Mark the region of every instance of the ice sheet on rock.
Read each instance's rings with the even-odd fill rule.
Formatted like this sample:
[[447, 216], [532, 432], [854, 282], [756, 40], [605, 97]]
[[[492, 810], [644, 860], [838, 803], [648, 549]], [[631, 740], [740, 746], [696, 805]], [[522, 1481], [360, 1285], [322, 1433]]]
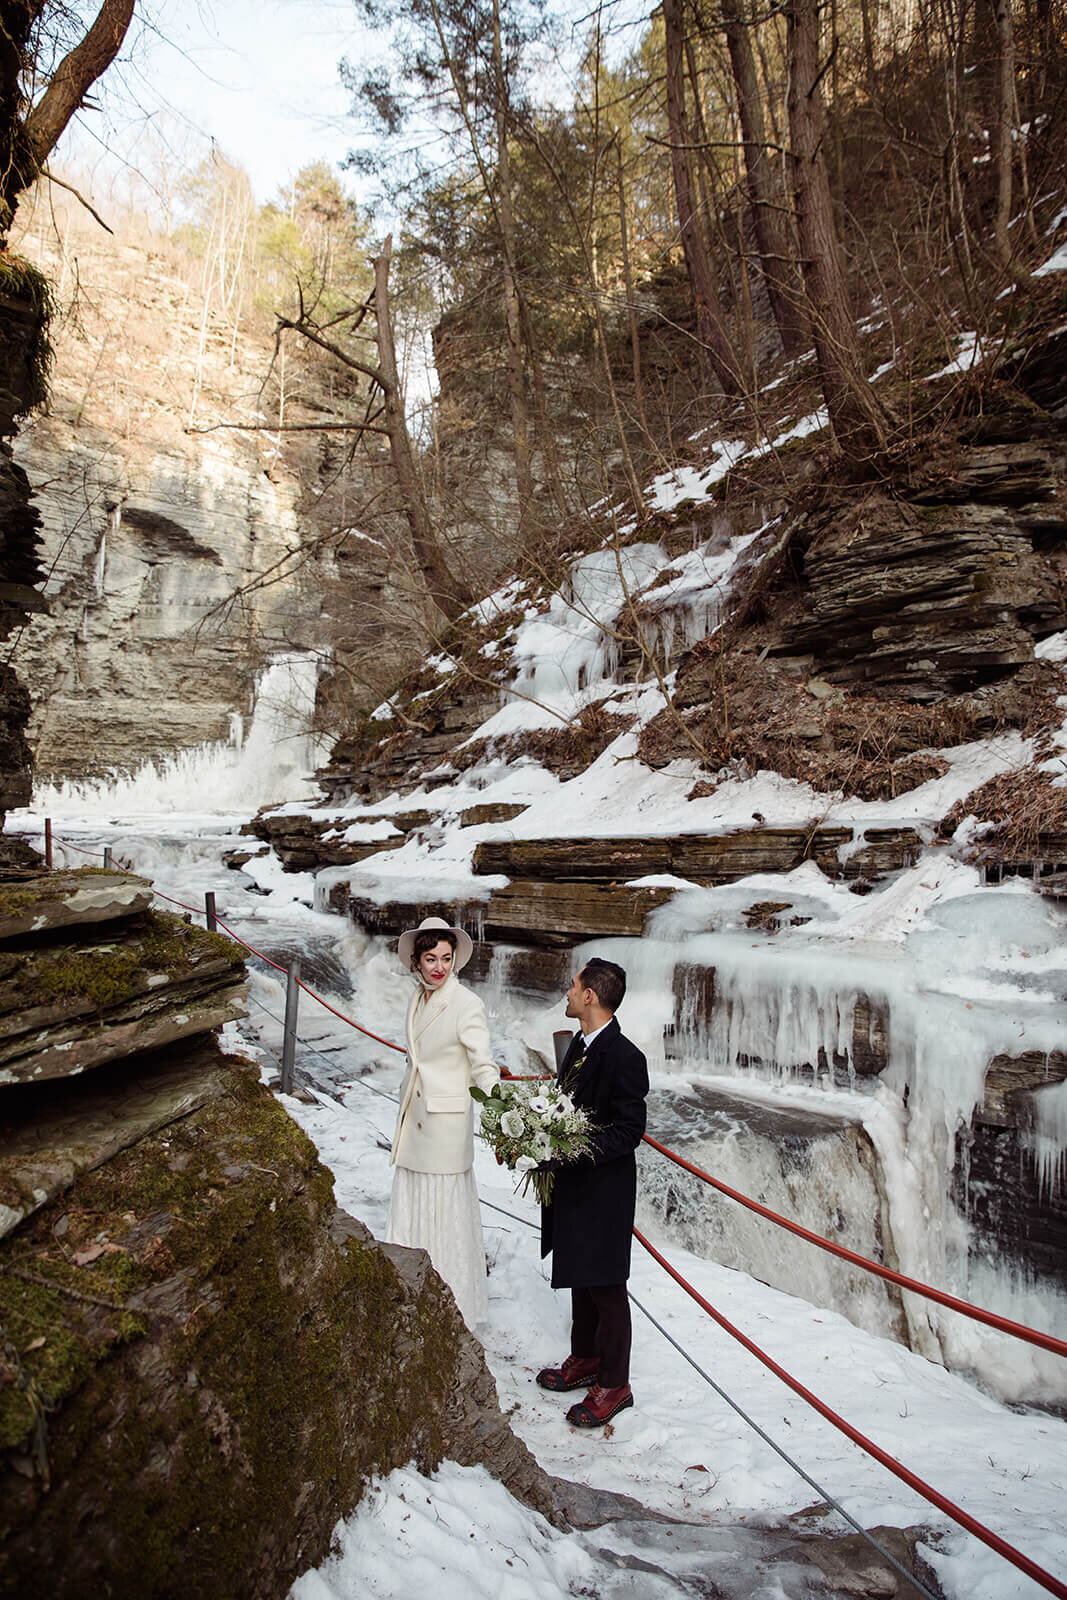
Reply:
[[627, 596], [643, 588], [653, 573], [668, 561], [661, 546], [641, 543], [587, 553], [572, 564], [565, 587], [553, 594], [547, 611], [521, 624], [511, 651], [516, 676], [513, 682], [504, 686], [505, 705], [473, 734], [468, 743], [526, 730], [565, 725], [611, 676], [619, 656], [614, 625]]

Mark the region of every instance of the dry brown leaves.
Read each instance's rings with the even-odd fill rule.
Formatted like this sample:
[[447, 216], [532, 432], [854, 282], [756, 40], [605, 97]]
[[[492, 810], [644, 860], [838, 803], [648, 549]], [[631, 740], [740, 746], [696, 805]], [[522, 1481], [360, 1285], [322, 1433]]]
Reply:
[[523, 731], [488, 739], [480, 739], [466, 745], [452, 757], [452, 764], [459, 770], [466, 770], [487, 758], [514, 760], [524, 756], [537, 762], [564, 779], [576, 776], [587, 769], [618, 736], [632, 727], [635, 719], [631, 716], [609, 712], [601, 701], [585, 706], [573, 722], [553, 728]]
[[979, 822], [993, 824], [969, 850], [970, 858], [979, 863], [1006, 862], [1019, 863], [1060, 858], [1067, 847], [1067, 788], [1053, 786], [1053, 774], [1041, 771], [1036, 763], [1020, 769], [1003, 773], [986, 782], [951, 809], [941, 825], [942, 836], [949, 837], [966, 817], [974, 816]]
[[936, 752], [1013, 727], [1030, 736], [1046, 733], [1062, 719], [1055, 700], [1063, 691], [1063, 676], [1046, 662], [1034, 662], [1003, 682], [927, 705], [848, 692], [814, 679], [803, 679], [786, 665], [758, 658], [766, 638], [758, 637], [732, 646], [711, 638], [697, 647], [679, 670], [675, 708], [668, 708], [642, 730], [638, 756], [649, 766], [660, 767], [677, 758], [692, 758], [698, 744], [704, 766], [712, 771], [742, 763], [751, 770], [769, 769], [825, 792], [839, 792], [865, 800], [893, 798], [947, 772], [949, 764]]

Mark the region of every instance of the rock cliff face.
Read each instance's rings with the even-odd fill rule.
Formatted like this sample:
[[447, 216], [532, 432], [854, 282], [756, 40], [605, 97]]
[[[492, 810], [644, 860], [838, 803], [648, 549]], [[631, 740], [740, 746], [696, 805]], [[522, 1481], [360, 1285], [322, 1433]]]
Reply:
[[[49, 404], [23, 425], [16, 447], [17, 462], [33, 487], [45, 548], [47, 610], [20, 639], [15, 662], [34, 700], [30, 736], [40, 777], [86, 777], [229, 735], [231, 714], [248, 712], [255, 673], [275, 651], [308, 650], [325, 659], [343, 634], [346, 596], [362, 593], [387, 610], [395, 597], [389, 557], [379, 540], [346, 534], [366, 501], [380, 498], [380, 462], [356, 470], [346, 460], [337, 435], [254, 431], [279, 415], [278, 393], [267, 381], [271, 355], [269, 318], [227, 320], [211, 311], [161, 248], [70, 234], [74, 224], [61, 215], [59, 236], [43, 220], [20, 243], [56, 284], [55, 363]], [[386, 629], [376, 644], [379, 665], [388, 672], [393, 644]], [[302, 423], [319, 414], [290, 397], [291, 416]]]
[[[31, 614], [40, 610], [43, 604], [37, 587], [44, 577], [39, 564], [38, 517], [31, 500], [31, 489], [25, 474], [14, 459], [9, 439], [15, 434], [18, 417], [40, 398], [41, 374], [33, 353], [44, 337], [41, 307], [18, 283], [7, 283], [8, 268], [0, 284], [0, 639], [5, 640], [24, 627]], [[28, 694], [9, 660], [0, 665], [0, 813], [27, 803], [30, 793], [30, 757], [25, 735], [30, 709]]]

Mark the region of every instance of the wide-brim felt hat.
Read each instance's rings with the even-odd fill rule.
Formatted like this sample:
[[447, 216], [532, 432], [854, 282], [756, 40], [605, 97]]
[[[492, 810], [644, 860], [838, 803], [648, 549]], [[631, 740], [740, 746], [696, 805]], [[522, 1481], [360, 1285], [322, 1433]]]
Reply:
[[416, 935], [424, 931], [436, 931], [453, 934], [456, 938], [456, 944], [452, 971], [457, 972], [463, 969], [469, 961], [473, 953], [473, 941], [467, 932], [461, 928], [449, 924], [443, 919], [436, 917], [426, 917], [417, 928], [406, 930], [400, 935], [397, 947], [398, 956], [405, 967], [411, 967], [413, 947]]

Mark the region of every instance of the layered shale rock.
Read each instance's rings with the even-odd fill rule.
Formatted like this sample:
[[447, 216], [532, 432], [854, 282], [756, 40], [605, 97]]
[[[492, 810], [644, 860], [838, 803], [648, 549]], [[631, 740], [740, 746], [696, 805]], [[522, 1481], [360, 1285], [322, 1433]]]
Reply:
[[369, 720], [336, 743], [327, 766], [317, 774], [328, 805], [341, 804], [356, 797], [371, 805], [397, 790], [402, 793], [415, 787], [434, 788], [434, 765], [442, 767], [440, 782], [448, 782], [453, 774], [449, 759], [499, 706], [498, 696], [488, 687], [463, 681], [454, 686], [447, 683], [417, 705], [415, 723], [397, 728], [394, 723]]
[[[359, 827], [352, 830], [356, 837], [349, 839], [344, 838], [350, 819], [264, 808], [242, 830], [268, 843], [277, 855], [286, 871], [316, 870], [323, 867], [356, 864], [379, 852], [399, 847], [407, 834], [425, 826], [431, 821], [431, 813], [423, 809], [361, 818]], [[369, 837], [359, 838], [364, 824], [369, 824]]]
[[[173, 917], [146, 910], [151, 889], [141, 880], [86, 869], [57, 876], [7, 873], [0, 903], [0, 928], [7, 927], [0, 950], [0, 1085], [75, 1075], [113, 1059], [213, 1029], [243, 1013], [244, 958], [233, 942]], [[72, 928], [80, 929], [75, 943], [69, 937]]]
[[281, 1599], [298, 1573], [326, 1557], [336, 1520], [352, 1511], [369, 1477], [412, 1460], [430, 1471], [444, 1458], [485, 1466], [532, 1506], [559, 1521], [552, 1485], [506, 1425], [483, 1355], [423, 1252], [379, 1246], [361, 1224], [336, 1209], [330, 1179], [310, 1142], [262, 1085], [251, 1063], [221, 1053], [213, 1030], [242, 1009], [243, 958], [232, 942], [151, 910], [148, 884], [112, 870], [54, 873], [8, 867], [0, 900], [0, 1595], [43, 1593], [75, 1600], [89, 1593]]
[[600, 883], [668, 873], [702, 885], [729, 884], [754, 873], [789, 872], [806, 860], [813, 860], [827, 876], [851, 880], [897, 870], [914, 862], [922, 846], [918, 833], [911, 827], [870, 828], [855, 835], [849, 827], [812, 827], [807, 829], [762, 827], [719, 834], [686, 834], [657, 837], [562, 838], [484, 841], [475, 848], [474, 871], [483, 874], [501, 873], [523, 879]]
[[982, 1103], [975, 1110], [970, 1125], [957, 1133], [952, 1197], [975, 1235], [974, 1253], [994, 1260], [1007, 1253], [1024, 1275], [1053, 1282], [1067, 1290], [1067, 1189], [1041, 1163], [1033, 1135], [1040, 1097], [1067, 1079], [1067, 1055], [1062, 1050], [1044, 1054], [1032, 1050], [1017, 1056], [997, 1055], [988, 1066]]
[[[0, 640], [7, 640], [45, 606], [38, 587], [45, 577], [40, 565], [39, 520], [26, 474], [14, 460], [9, 440], [16, 432], [18, 418], [41, 399], [45, 320], [43, 287], [27, 268], [27, 282], [22, 284], [6, 263], [0, 290]], [[0, 667], [0, 813], [29, 803], [31, 758], [25, 734], [31, 711], [29, 697], [9, 657]]]
[[[938, 500], [925, 514], [897, 502], [874, 498], [817, 537], [805, 553], [804, 570], [810, 618], [793, 631], [793, 644], [814, 654], [825, 677], [836, 683], [868, 686], [879, 694], [929, 702], [997, 680], [1033, 659], [1034, 635], [1054, 631], [1063, 620], [1063, 602], [1052, 573], [1034, 553], [1032, 541], [1003, 507], [973, 504], [945, 505], [947, 485], [938, 479]], [[1007, 491], [988, 459], [981, 468], [999, 495]], [[1039, 482], [1047, 494], [1055, 487], [1047, 464]]]

